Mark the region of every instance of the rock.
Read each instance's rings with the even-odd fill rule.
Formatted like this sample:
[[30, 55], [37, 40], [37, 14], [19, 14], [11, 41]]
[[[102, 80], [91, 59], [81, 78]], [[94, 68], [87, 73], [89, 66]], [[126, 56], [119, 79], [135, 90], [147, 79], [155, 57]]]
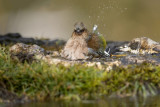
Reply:
[[27, 61], [28, 62], [33, 62], [31, 61], [35, 60], [34, 56], [39, 55], [45, 55], [46, 53], [46, 51], [42, 48], [37, 45], [27, 45], [22, 43], [18, 43], [16, 44], [11, 47], [10, 48], [9, 50], [11, 53], [12, 58], [14, 59], [18, 58], [21, 62]]
[[128, 55], [122, 58], [121, 59], [122, 65], [136, 64], [149, 63], [156, 64], [160, 64], [160, 61], [158, 57], [157, 58], [152, 56], [152, 55], [141, 56], [135, 55]]
[[14, 38], [21, 38], [22, 36], [18, 33], [9, 33], [4, 35], [5, 37]]
[[28, 45], [21, 43], [16, 43], [18, 44], [14, 45], [10, 48], [10, 52], [13, 53], [17, 53], [15, 54], [22, 52], [20, 53], [24, 53], [35, 54], [33, 55], [38, 54], [44, 54], [45, 52], [45, 50], [37, 45]]
[[106, 46], [107, 51], [106, 49], [107, 53], [109, 48], [110, 50], [110, 54], [117, 54], [115, 53], [120, 52], [119, 46], [120, 47], [124, 45], [130, 43], [127, 41], [122, 42], [116, 41], [107, 41], [107, 48]]
[[30, 44], [36, 44], [40, 46], [45, 46], [43, 47], [52, 48], [50, 47], [57, 49], [57, 50], [63, 47], [65, 43], [65, 41], [63, 40], [57, 40], [59, 39], [53, 40], [45, 40], [30, 38], [26, 38], [22, 37], [22, 35], [18, 33], [7, 33], [9, 34], [1, 35], [0, 36], [0, 44], [4, 44], [6, 45], [19, 43]]
[[[160, 65], [160, 53], [158, 53], [160, 49], [160, 46], [158, 42], [154, 42], [153, 40], [149, 39], [143, 37], [143, 38], [137, 38], [132, 40], [131, 42], [111, 43], [113, 45], [108, 44], [111, 48], [111, 50], [115, 51], [114, 54], [118, 53], [123, 52], [123, 55], [112, 55], [111, 57], [101, 58], [86, 59], [82, 60], [68, 60], [61, 57], [59, 51], [47, 51], [39, 46], [37, 45], [29, 45], [21, 43], [18, 43], [9, 48], [11, 55], [11, 57], [15, 60], [20, 60], [21, 62], [28, 61], [26, 62], [39, 61], [44, 61], [49, 64], [54, 64], [56, 65], [61, 64], [65, 66], [71, 66], [77, 64], [82, 64], [85, 66], [90, 66], [95, 67], [101, 69], [110, 70], [116, 66], [127, 66], [131, 64], [140, 64], [145, 62], [154, 64], [159, 65]], [[145, 52], [145, 54], [139, 55], [140, 53], [138, 52]], [[146, 40], [145, 44], [147, 43], [147, 45], [145, 45], [144, 44], [142, 41]], [[142, 46], [139, 47], [135, 45], [139, 45], [140, 43]], [[123, 47], [121, 46], [124, 45]], [[131, 50], [126, 50], [129, 49]], [[152, 50], [154, 51], [149, 51]], [[153, 53], [148, 53], [151, 52]], [[132, 44], [133, 42], [133, 46]], [[153, 50], [152, 48], [153, 46]], [[119, 47], [119, 51], [118, 49]]]
[[49, 64], [57, 64], [55, 65], [61, 64], [65, 66], [71, 66], [77, 64], [83, 64], [85, 66], [91, 66], [96, 67], [100, 69], [111, 69], [113, 64], [114, 65], [115, 65], [119, 66], [120, 62], [117, 62], [119, 63], [115, 64], [115, 61], [109, 61], [104, 63], [104, 61], [100, 59], [96, 58], [95, 58], [92, 60], [78, 60], [74, 61], [73, 59], [73, 61], [65, 59], [61, 57], [60, 56], [59, 52], [57, 51], [52, 51], [48, 52], [46, 51], [42, 48], [36, 45], [27, 45], [22, 43], [18, 43], [14, 45], [9, 49], [9, 50], [11, 54], [11, 58], [14, 60], [18, 60], [22, 62], [28, 61], [26, 62], [38, 61], [42, 61], [40, 60], [47, 62]]

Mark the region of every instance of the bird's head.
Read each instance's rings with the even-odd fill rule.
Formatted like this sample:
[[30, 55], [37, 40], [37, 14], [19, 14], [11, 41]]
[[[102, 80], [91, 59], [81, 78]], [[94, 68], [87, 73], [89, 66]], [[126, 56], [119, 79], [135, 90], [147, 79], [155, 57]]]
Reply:
[[86, 29], [83, 23], [84, 22], [77, 22], [76, 24], [75, 22], [74, 28], [74, 32], [79, 35], [81, 35], [85, 30]]

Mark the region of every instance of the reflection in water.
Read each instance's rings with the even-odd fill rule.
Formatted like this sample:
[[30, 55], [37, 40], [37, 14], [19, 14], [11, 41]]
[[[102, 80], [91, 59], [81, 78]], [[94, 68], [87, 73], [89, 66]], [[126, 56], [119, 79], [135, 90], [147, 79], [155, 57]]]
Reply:
[[89, 101], [75, 102], [71, 101], [73, 102], [39, 102], [35, 103], [21, 104], [14, 105], [17, 107], [160, 107], [160, 96], [156, 96], [152, 97], [151, 96], [145, 99], [142, 99], [133, 97], [119, 98], [105, 98], [100, 100], [94, 101]]
[[99, 29], [102, 34], [104, 34], [107, 40], [129, 40], [135, 37], [145, 36], [150, 37], [154, 40], [160, 41], [159, 34], [160, 36], [160, 16], [159, 12], [160, 8], [160, 1], [158, 0], [150, 1], [152, 0], [92, 0], [78, 0], [80, 1], [74, 0], [0, 0], [0, 34], [10, 32], [19, 32], [26, 36], [43, 37], [48, 37], [53, 39], [56, 38], [61, 38], [65, 39], [69, 37], [72, 33], [73, 25], [76, 21], [83, 21], [90, 30], [94, 23], [95, 24], [99, 25]]

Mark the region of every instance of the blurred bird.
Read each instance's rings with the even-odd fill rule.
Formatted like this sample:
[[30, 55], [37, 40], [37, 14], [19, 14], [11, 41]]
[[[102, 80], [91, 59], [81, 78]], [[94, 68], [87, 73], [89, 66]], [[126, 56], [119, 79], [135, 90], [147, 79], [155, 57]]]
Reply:
[[[92, 37], [89, 37], [87, 44], [88, 42], [89, 52], [91, 55], [93, 53], [95, 55], [99, 55], [96, 57], [105, 57], [110, 55], [108, 54], [110, 53], [106, 52], [106, 45], [107, 47], [106, 41], [103, 35], [99, 33], [97, 29], [99, 27], [96, 25], [95, 24], [92, 31], [93, 32], [88, 35]], [[95, 54], [96, 53], [98, 54]]]
[[88, 48], [87, 43], [88, 39], [90, 39], [88, 35], [88, 30], [87, 30], [82, 22], [79, 22], [74, 25], [74, 30], [71, 37], [67, 42], [64, 48], [61, 53], [61, 56], [67, 59], [74, 60], [83, 59], [87, 59], [88, 57], [87, 58], [88, 52]]
[[160, 43], [157, 42], [149, 38], [145, 37], [141, 37], [139, 38], [135, 38], [130, 42], [126, 45], [125, 45], [122, 47], [120, 47], [120, 51], [126, 52], [130, 52], [136, 54], [149, 54], [160, 53]]

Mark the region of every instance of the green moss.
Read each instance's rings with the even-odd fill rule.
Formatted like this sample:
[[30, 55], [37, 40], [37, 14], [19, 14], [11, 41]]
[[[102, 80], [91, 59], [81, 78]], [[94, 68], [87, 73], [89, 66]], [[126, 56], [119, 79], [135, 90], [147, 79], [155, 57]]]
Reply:
[[[114, 92], [115, 92], [119, 95], [127, 96], [125, 95], [132, 96], [137, 95], [141, 96], [146, 97], [150, 95], [154, 95], [158, 93], [158, 89], [160, 85], [160, 67], [150, 64], [144, 63], [140, 65], [134, 65], [126, 67], [128, 68], [118, 67], [112, 71], [111, 71], [108, 73], [107, 74], [105, 80], [104, 80], [106, 84], [108, 92], [107, 94]], [[113, 91], [110, 91], [111, 90]]]
[[61, 65], [49, 65], [43, 62], [34, 62], [30, 64], [26, 63], [28, 62], [23, 63], [17, 62], [11, 60], [10, 57], [9, 53], [7, 54], [4, 49], [3, 51], [1, 48], [0, 61], [0, 78], [1, 86], [3, 83], [3, 87], [10, 91], [18, 94], [19, 95], [25, 94], [33, 98], [36, 97], [39, 99], [43, 99], [49, 95], [51, 99], [60, 98], [64, 99], [67, 98], [71, 98], [68, 96], [73, 96], [73, 98], [79, 99], [83, 98], [87, 98], [91, 97], [91, 94], [95, 94], [100, 93], [101, 90], [97, 89], [102, 86], [101, 85], [102, 75], [101, 71], [92, 67], [92, 69], [90, 66], [90, 68], [79, 65], [72, 66], [67, 68]]
[[26, 95], [33, 100], [35, 98], [39, 100], [51, 99], [56, 100], [56, 99], [75, 100], [80, 100], [85, 99], [96, 98], [102, 95], [110, 95], [114, 94], [122, 96], [133, 96], [137, 95], [145, 97], [149, 95], [156, 95], [160, 86], [160, 67], [153, 65], [145, 63], [140, 65], [133, 65], [126, 68], [118, 67], [111, 71], [106, 71], [100, 70], [94, 67], [86, 67], [82, 65], [76, 65], [68, 67], [64, 67], [63, 65], [49, 65], [44, 62], [22, 63], [12, 60], [9, 53], [7, 49], [1, 47], [0, 50], [0, 86], [7, 90], [17, 94], [18, 96]]

